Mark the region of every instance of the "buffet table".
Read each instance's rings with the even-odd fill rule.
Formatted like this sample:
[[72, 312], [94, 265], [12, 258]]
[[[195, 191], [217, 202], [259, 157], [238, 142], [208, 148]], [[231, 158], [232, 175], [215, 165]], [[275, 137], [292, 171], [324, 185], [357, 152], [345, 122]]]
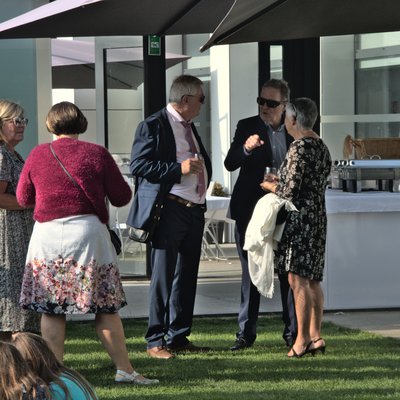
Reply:
[[325, 297], [325, 310], [346, 309], [391, 308], [400, 307], [400, 268], [398, 255], [400, 251], [400, 193], [378, 192], [347, 193], [335, 190], [327, 190], [326, 199], [328, 223], [326, 261], [323, 285]]

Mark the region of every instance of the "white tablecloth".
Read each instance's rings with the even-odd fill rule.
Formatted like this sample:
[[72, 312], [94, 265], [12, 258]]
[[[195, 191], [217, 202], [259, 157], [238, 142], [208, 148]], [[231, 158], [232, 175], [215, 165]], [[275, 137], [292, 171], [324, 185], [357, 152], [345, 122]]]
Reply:
[[337, 190], [328, 189], [325, 196], [326, 200], [326, 204], [327, 214], [348, 213], [377, 212], [400, 212], [400, 193], [395, 193], [379, 191], [374, 191], [354, 193]]
[[227, 216], [228, 208], [229, 210], [230, 197], [206, 196], [207, 206], [207, 211], [205, 214], [205, 218], [209, 220], [230, 222], [234, 222]]

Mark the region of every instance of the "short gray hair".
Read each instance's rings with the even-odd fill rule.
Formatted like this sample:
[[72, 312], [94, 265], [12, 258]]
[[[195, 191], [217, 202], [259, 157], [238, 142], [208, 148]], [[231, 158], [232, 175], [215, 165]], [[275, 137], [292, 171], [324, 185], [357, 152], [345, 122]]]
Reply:
[[194, 76], [188, 75], [182, 75], [175, 78], [172, 84], [170, 89], [169, 100], [170, 103], [180, 103], [183, 96], [188, 95], [194, 96], [198, 93], [198, 89], [202, 87], [203, 83], [200, 79]]
[[286, 112], [289, 116], [293, 116], [296, 118], [297, 124], [301, 129], [307, 130], [312, 129], [317, 119], [318, 115], [318, 111], [316, 103], [310, 98], [303, 97], [295, 99], [293, 102], [286, 104]]

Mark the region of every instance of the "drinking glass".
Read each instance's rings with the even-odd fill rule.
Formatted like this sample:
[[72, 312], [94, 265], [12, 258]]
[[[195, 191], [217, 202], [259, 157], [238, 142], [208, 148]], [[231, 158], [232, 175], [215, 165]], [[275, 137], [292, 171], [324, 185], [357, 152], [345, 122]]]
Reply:
[[273, 182], [275, 177], [276, 177], [277, 172], [277, 168], [273, 167], [266, 167], [265, 170], [264, 177], [264, 181]]

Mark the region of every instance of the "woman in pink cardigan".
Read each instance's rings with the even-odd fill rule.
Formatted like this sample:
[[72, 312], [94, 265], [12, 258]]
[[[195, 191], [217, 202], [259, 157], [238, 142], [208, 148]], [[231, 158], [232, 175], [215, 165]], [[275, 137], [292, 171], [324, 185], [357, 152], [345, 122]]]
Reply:
[[20, 205], [26, 207], [34, 205], [35, 224], [28, 251], [20, 301], [21, 307], [41, 313], [41, 333], [60, 362], [63, 359], [66, 321], [66, 314], [83, 314], [94, 313], [97, 335], [117, 368], [115, 381], [149, 385], [159, 381], [145, 378], [136, 372], [129, 361], [122, 324], [118, 311], [126, 302], [117, 264], [117, 257], [106, 226], [109, 218], [106, 203], [106, 198], [115, 206], [119, 207], [128, 203], [132, 195], [130, 187], [125, 181], [111, 155], [104, 147], [91, 143], [78, 140], [78, 135], [86, 131], [87, 120], [77, 106], [68, 102], [62, 102], [53, 106], [47, 116], [46, 124], [48, 131], [56, 135], [57, 139], [51, 144], [42, 144], [33, 149], [26, 161], [17, 188], [17, 200]]

